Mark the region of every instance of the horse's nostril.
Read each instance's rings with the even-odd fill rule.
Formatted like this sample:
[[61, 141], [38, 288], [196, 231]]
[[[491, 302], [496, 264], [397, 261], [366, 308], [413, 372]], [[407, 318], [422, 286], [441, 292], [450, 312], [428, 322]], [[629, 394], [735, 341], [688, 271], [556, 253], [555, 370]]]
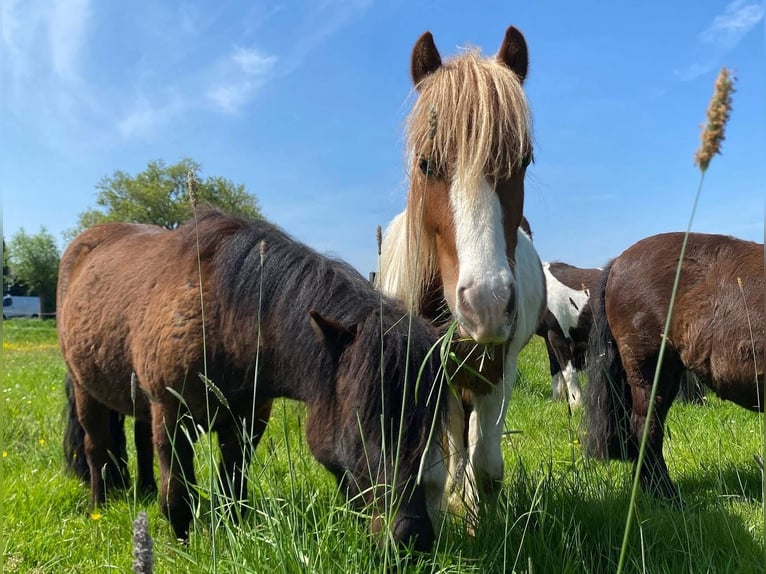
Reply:
[[464, 314], [471, 311], [472, 307], [469, 301], [469, 293], [468, 293], [471, 288], [471, 283], [458, 287], [457, 292], [457, 306]]

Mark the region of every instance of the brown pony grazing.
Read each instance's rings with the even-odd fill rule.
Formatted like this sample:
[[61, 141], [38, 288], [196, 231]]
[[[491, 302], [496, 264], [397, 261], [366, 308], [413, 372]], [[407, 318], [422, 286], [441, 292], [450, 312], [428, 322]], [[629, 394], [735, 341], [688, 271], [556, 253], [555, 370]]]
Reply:
[[286, 397], [305, 402], [309, 411], [305, 429], [312, 454], [335, 475], [352, 500], [373, 505], [375, 531], [382, 529], [382, 490], [389, 489], [396, 501], [390, 529], [395, 539], [423, 551], [431, 546], [435, 533], [426, 508], [438, 505], [444, 488], [444, 465], [439, 463], [439, 449], [429, 444], [429, 433], [440, 425], [444, 403], [437, 353], [428, 353], [438, 338], [432, 328], [419, 318], [409, 318], [399, 303], [382, 296], [359, 274], [343, 262], [326, 259], [269, 224], [210, 211], [171, 232], [149, 225], [107, 224], [88, 229], [70, 244], [61, 260], [58, 296], [58, 325], [61, 348], [72, 380], [78, 418], [84, 430], [84, 448], [88, 459], [93, 505], [105, 501], [101, 470], [108, 462], [110, 409], [151, 423], [161, 474], [160, 505], [178, 538], [187, 538], [194, 507], [193, 442], [200, 427], [217, 432], [221, 451], [220, 476], [225, 495], [244, 501], [247, 488], [244, 474], [267, 424], [273, 398]]
[[451, 491], [460, 490], [471, 511], [477, 509], [480, 491], [494, 498], [504, 473], [500, 446], [506, 411], [516, 376], [517, 354], [534, 334], [544, 311], [545, 289], [541, 263], [528, 235], [520, 227], [523, 215], [525, 171], [532, 159], [530, 110], [522, 86], [528, 67], [527, 45], [520, 31], [510, 26], [496, 57], [486, 58], [473, 49], [443, 62], [429, 31], [414, 43], [410, 70], [418, 97], [408, 118], [406, 138], [411, 179], [406, 209], [389, 224], [382, 246], [379, 289], [401, 299], [413, 310], [442, 327], [453, 318], [465, 342], [455, 348], [458, 363], [469, 362], [472, 369], [461, 369], [452, 381], [462, 389], [463, 405], [456, 399], [449, 399], [448, 439]]
[[[720, 397], [755, 411], [764, 411], [764, 376], [766, 329], [764, 309], [764, 246], [726, 236], [691, 233], [688, 239], [659, 378], [644, 463], [640, 471], [641, 487], [656, 495], [676, 500], [677, 492], [671, 481], [662, 451], [665, 418], [678, 390], [682, 370], [689, 369]], [[586, 452], [600, 459], [616, 458], [636, 461], [645, 424], [653, 379], [684, 233], [667, 233], [643, 239], [626, 250], [606, 267], [592, 298], [594, 323], [589, 354], [588, 379], [584, 400], [587, 425]]]
[[581, 398], [581, 389], [578, 372], [583, 370], [592, 320], [592, 314], [589, 302], [589, 294], [591, 287], [596, 285], [601, 273], [601, 269], [591, 268], [587, 269], [575, 267], [564, 262], [547, 262], [543, 264], [546, 281], [546, 313], [536, 332], [545, 340], [550, 366], [553, 399], [566, 399], [572, 407], [579, 406]]

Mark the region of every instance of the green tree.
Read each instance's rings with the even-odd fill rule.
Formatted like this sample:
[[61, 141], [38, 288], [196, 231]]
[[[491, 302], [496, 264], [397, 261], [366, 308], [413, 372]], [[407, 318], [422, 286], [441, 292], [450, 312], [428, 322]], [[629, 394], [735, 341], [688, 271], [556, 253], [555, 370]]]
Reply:
[[10, 273], [17, 282], [25, 283], [31, 295], [38, 295], [41, 299], [42, 307], [44, 312], [51, 312], [55, 310], [55, 297], [57, 284], [60, 255], [54, 237], [42, 226], [38, 234], [28, 235], [22, 227], [12, 238], [9, 245], [10, 251], [8, 260]]
[[13, 282], [13, 278], [10, 272], [9, 263], [9, 254], [7, 246], [3, 236], [3, 242], [2, 246], [3, 254], [3, 294], [7, 293], [10, 287]]
[[198, 197], [201, 204], [207, 203], [230, 212], [254, 218], [262, 218], [256, 197], [245, 191], [244, 185], [238, 185], [222, 177], [199, 178], [200, 164], [185, 157], [178, 163], [168, 166], [161, 160], [151, 161], [143, 172], [133, 176], [118, 170], [112, 176], [104, 177], [96, 186], [99, 191], [96, 201], [97, 208], [90, 209], [80, 214], [77, 227], [66, 235], [72, 237], [86, 228], [99, 223], [118, 221], [155, 224], [173, 230], [192, 216], [192, 210], [188, 195], [188, 175], [190, 171], [195, 174]]

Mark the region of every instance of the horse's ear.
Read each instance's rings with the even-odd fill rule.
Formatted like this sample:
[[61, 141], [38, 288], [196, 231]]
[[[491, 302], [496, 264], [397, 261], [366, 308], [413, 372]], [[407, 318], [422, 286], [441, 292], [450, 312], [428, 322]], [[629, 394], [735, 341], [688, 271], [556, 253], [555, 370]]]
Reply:
[[440, 55], [435, 45], [432, 34], [426, 30], [416, 42], [413, 48], [411, 60], [411, 73], [413, 82], [416, 88], [424, 78], [438, 69], [442, 63]]
[[502, 44], [497, 55], [498, 60], [515, 72], [518, 77], [520, 82], [523, 82], [527, 74], [528, 68], [528, 51], [526, 42], [523, 35], [517, 28], [510, 26], [507, 30]]
[[336, 320], [325, 317], [316, 309], [309, 310], [309, 319], [311, 326], [315, 333], [319, 342], [325, 346], [331, 354], [335, 363], [339, 361], [343, 352], [353, 341], [355, 337], [355, 327], [348, 328]]

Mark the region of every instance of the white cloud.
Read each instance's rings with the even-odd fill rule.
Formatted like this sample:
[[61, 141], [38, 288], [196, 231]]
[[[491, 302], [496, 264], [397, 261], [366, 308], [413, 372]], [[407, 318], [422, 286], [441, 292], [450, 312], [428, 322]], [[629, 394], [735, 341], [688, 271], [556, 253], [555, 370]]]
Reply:
[[682, 69], [673, 72], [681, 81], [688, 81], [693, 80], [711, 71], [717, 67], [723, 55], [736, 47], [740, 42], [764, 17], [764, 9], [763, 5], [752, 0], [733, 0], [727, 5], [722, 13], [714, 17], [712, 22], [698, 37], [698, 56], [697, 61]]
[[675, 70], [674, 73], [681, 81], [691, 81], [711, 71], [715, 66], [715, 62], [709, 60], [705, 62], [696, 62], [685, 68], [680, 70]]
[[127, 114], [117, 122], [117, 130], [123, 138], [143, 138], [148, 137], [180, 115], [185, 110], [185, 105], [182, 100], [175, 98], [162, 105], [153, 105], [145, 98], [139, 98], [137, 105]]
[[2, 36], [4, 48], [17, 52], [19, 48], [18, 43], [18, 38], [22, 28], [22, 24], [18, 12], [20, 0], [5, 0], [0, 9], [2, 16]]
[[48, 25], [49, 29], [50, 58], [53, 70], [60, 77], [66, 79], [72, 79], [76, 77], [77, 73], [79, 55], [84, 44], [90, 9], [88, 0], [54, 0], [49, 15]]
[[372, 0], [324, 0], [311, 3], [307, 13], [296, 26], [297, 35], [294, 39], [292, 51], [285, 66], [285, 71], [289, 72], [299, 67], [315, 48], [328, 38], [364, 14], [372, 4]]
[[229, 113], [235, 113], [245, 105], [270, 78], [277, 62], [277, 56], [265, 54], [255, 49], [238, 47], [227, 58], [219, 67], [218, 77], [206, 91], [206, 98], [220, 110]]
[[52, 148], [64, 153], [73, 153], [87, 142], [93, 142], [99, 131], [95, 126], [104, 119], [108, 111], [101, 97], [83, 75], [83, 66], [91, 23], [90, 0], [4, 0], [2, 7], [2, 48], [3, 56], [0, 60], [6, 97], [2, 106], [16, 116], [24, 132], [34, 132], [38, 138]]
[[704, 43], [714, 45], [726, 50], [734, 48], [750, 30], [764, 18], [764, 8], [762, 4], [746, 0], [735, 0], [727, 5], [723, 13], [715, 17], [712, 23], [700, 36], [700, 40]]
[[231, 58], [239, 67], [243, 73], [249, 76], [262, 76], [268, 74], [271, 70], [276, 62], [276, 57], [264, 55], [255, 50], [251, 49], [237, 48]]

